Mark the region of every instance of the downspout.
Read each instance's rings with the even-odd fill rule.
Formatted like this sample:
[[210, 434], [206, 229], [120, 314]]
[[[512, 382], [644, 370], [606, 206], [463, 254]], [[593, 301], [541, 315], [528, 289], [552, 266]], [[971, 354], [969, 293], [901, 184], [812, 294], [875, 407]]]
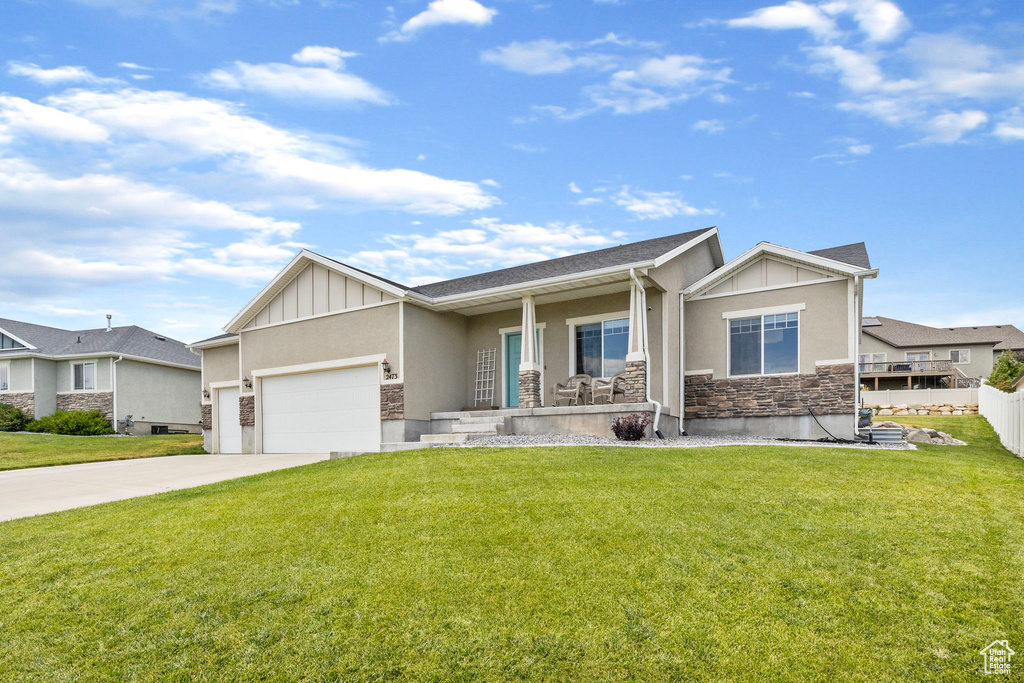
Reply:
[[665, 438], [658, 426], [659, 421], [662, 408], [661, 404], [654, 400], [651, 395], [651, 362], [648, 344], [648, 325], [646, 291], [639, 279], [636, 276], [634, 268], [630, 268], [630, 276], [639, 289], [641, 299], [640, 304], [642, 307], [642, 346], [645, 358], [645, 389], [647, 402], [652, 403], [656, 406], [654, 422], [654, 431], [660, 440]]
[[862, 403], [860, 399], [861, 395], [859, 348], [862, 325], [862, 321], [860, 309], [860, 302], [861, 294], [860, 289], [862, 281], [859, 275], [854, 275], [854, 314], [855, 330], [853, 331], [854, 337], [854, 355], [853, 359], [854, 365], [855, 402], [854, 419], [854, 435], [859, 434], [860, 410]]
[[685, 326], [684, 321], [685, 301], [685, 297], [680, 291], [679, 296], [679, 406], [679, 435], [684, 436], [689, 436], [685, 430]]
[[[116, 364], [122, 360], [124, 356], [120, 356], [115, 360], [111, 362], [111, 379], [112, 399], [113, 425], [115, 433], [117, 433], [118, 418], [117, 403], [117, 371]], [[127, 424], [125, 428], [127, 434]]]

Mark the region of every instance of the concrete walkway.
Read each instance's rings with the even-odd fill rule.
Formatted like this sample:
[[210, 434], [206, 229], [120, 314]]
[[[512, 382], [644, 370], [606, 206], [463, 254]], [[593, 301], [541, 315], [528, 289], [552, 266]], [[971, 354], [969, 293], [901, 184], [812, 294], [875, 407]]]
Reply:
[[9, 520], [207, 484], [327, 460], [327, 455], [288, 454], [284, 455], [184, 455], [24, 469], [0, 473], [0, 522]]

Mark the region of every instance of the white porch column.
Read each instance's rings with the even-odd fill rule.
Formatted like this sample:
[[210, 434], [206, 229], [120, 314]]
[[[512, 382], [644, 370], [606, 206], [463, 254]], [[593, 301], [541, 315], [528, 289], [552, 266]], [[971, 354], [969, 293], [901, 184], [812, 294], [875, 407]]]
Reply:
[[626, 361], [645, 361], [644, 345], [643, 312], [643, 297], [634, 283], [631, 287], [628, 339], [628, 347]]
[[519, 408], [535, 408], [541, 406], [541, 368], [537, 344], [536, 309], [534, 297], [530, 294], [522, 297], [523, 304], [521, 350], [521, 362], [519, 366]]

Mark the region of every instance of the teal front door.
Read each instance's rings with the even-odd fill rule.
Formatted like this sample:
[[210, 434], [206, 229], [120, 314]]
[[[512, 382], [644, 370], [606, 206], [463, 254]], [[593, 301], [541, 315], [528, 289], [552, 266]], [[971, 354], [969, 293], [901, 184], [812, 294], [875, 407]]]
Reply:
[[510, 407], [519, 407], [519, 374], [518, 370], [521, 360], [522, 336], [521, 332], [505, 334], [505, 357], [506, 361], [505, 372], [505, 406]]
[[[505, 407], [519, 407], [519, 368], [522, 356], [522, 332], [514, 332], [505, 334], [505, 366], [504, 371], [505, 383]], [[543, 351], [541, 344], [540, 330], [537, 330], [537, 339], [538, 358], [542, 360]]]

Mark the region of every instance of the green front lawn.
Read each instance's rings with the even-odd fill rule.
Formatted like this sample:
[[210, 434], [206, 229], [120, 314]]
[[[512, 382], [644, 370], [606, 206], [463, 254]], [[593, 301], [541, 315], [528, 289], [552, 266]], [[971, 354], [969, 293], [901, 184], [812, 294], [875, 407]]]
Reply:
[[981, 647], [1004, 638], [1020, 653], [1024, 637], [1024, 463], [1000, 448], [980, 418], [957, 418], [972, 446], [962, 448], [927, 446], [904, 452], [789, 447], [741, 447], [671, 450], [570, 448], [424, 450], [337, 460], [198, 488], [0, 524], [0, 669], [10, 679], [47, 681], [147, 679], [388, 681], [631, 680], [974, 680], [981, 677]]
[[201, 435], [172, 435], [125, 437], [104, 437], [100, 436], [80, 437], [42, 434], [0, 433], [0, 471], [34, 467], [172, 455], [195, 454], [204, 453]]

